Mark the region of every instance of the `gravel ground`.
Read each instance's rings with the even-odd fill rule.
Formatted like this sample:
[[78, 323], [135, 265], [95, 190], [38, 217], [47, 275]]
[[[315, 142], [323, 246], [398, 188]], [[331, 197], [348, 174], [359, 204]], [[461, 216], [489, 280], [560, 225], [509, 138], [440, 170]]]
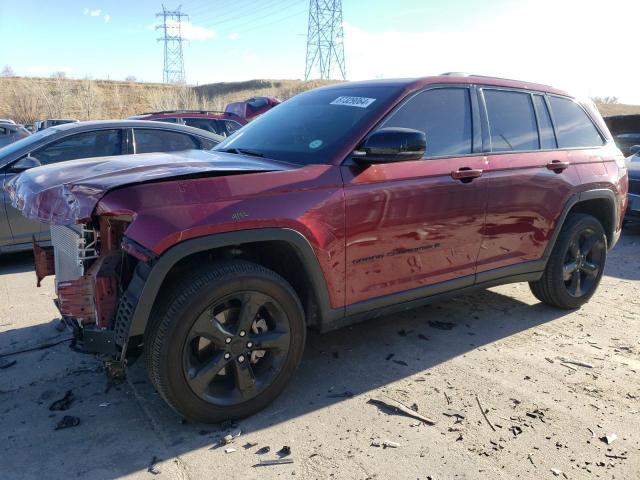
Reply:
[[[311, 333], [303, 363], [292, 385], [268, 409], [235, 425], [197, 425], [185, 423], [162, 402], [148, 381], [141, 361], [130, 368], [127, 382], [108, 389], [99, 359], [70, 350], [66, 342], [44, 349], [7, 356], [10, 352], [68, 338], [69, 331], [59, 332], [51, 277], [37, 290], [30, 255], [0, 257], [0, 476], [2, 480], [41, 478], [157, 478], [182, 479], [219, 478], [449, 479], [640, 478], [640, 227], [628, 229], [609, 257], [606, 274], [595, 298], [578, 312], [557, 311], [537, 303], [525, 284], [508, 285], [362, 324], [321, 336]], [[397, 400], [435, 421], [433, 426], [381, 409], [367, 401], [386, 396]], [[284, 445], [291, 447], [292, 464], [254, 467], [262, 459], [275, 459]], [[66, 411], [49, 411], [49, 405], [71, 389], [75, 399]], [[65, 414], [80, 418], [79, 426], [53, 430]], [[242, 431], [229, 447], [215, 447], [225, 434]], [[396, 449], [372, 446], [376, 439], [398, 443]], [[608, 445], [600, 437], [615, 433], [618, 439]], [[587, 363], [591, 367], [565, 363], [560, 359]], [[259, 449], [269, 446], [270, 452], [259, 454]]]

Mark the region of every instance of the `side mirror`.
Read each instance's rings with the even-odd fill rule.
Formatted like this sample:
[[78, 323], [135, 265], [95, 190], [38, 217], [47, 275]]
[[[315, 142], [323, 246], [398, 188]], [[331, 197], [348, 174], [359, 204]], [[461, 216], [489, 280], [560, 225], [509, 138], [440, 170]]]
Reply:
[[426, 149], [426, 137], [425, 133], [420, 131], [406, 128], [393, 127], [391, 128], [383, 128], [370, 134], [353, 153], [353, 158], [356, 162], [365, 164], [382, 163], [388, 163], [412, 160], [419, 160], [424, 156]]
[[640, 145], [634, 145], [629, 148], [630, 155], [634, 155], [639, 152], [640, 152]]
[[19, 173], [32, 168], [37, 167], [42, 165], [40, 161], [36, 158], [29, 155], [20, 159], [11, 166], [11, 171], [14, 173]]

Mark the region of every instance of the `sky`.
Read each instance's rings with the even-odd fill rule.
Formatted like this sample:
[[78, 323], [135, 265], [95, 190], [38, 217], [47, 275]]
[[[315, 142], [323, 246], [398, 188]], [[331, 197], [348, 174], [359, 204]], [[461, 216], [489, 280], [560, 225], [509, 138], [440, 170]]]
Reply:
[[[640, 63], [637, 59], [637, 46], [640, 42], [640, 0], [348, 0], [343, 0], [344, 48], [348, 80], [425, 76], [452, 71], [513, 78], [553, 85], [581, 96], [616, 96], [624, 103], [640, 104]], [[139, 0], [55, 0], [0, 0], [0, 69], [9, 64], [17, 75], [47, 76], [56, 71], [65, 71], [69, 77], [122, 80], [131, 75], [142, 81], [162, 82], [163, 47], [158, 37], [156, 13], [162, 10], [161, 1]], [[186, 81], [191, 84], [246, 80], [257, 78], [295, 79], [304, 77], [309, 0], [182, 0], [182, 11], [190, 16], [182, 25], [183, 34], [190, 40], [184, 47]], [[166, 8], [177, 8], [179, 0], [175, 4], [165, 3]]]

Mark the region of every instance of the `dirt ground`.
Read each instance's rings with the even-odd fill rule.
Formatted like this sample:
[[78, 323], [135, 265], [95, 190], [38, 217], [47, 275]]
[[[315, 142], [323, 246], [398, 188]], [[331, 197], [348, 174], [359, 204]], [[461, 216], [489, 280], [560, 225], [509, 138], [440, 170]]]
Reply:
[[[70, 337], [69, 331], [58, 332], [51, 277], [37, 290], [30, 255], [0, 257], [0, 480], [76, 478], [260, 479], [275, 478], [331, 479], [498, 479], [590, 478], [640, 479], [640, 227], [628, 229], [610, 255], [604, 279], [594, 299], [579, 311], [556, 311], [537, 302], [525, 284], [508, 285], [362, 324], [325, 335], [310, 334], [305, 357], [294, 382], [275, 403], [262, 412], [235, 425], [195, 425], [184, 422], [162, 402], [149, 383], [141, 361], [130, 368], [127, 382], [109, 389], [97, 358], [71, 350], [66, 341], [50, 348], [12, 355], [14, 351]], [[377, 407], [367, 401], [387, 395], [437, 422], [432, 427]], [[274, 459], [284, 445], [291, 447], [292, 464], [255, 467], [261, 459]], [[67, 411], [49, 411], [50, 404], [71, 390], [75, 398]], [[60, 430], [53, 429], [65, 414], [80, 418], [79, 426]], [[243, 433], [228, 447], [215, 448], [220, 437], [239, 430]], [[372, 446], [377, 439], [399, 443], [396, 449]], [[616, 433], [617, 439], [608, 446], [600, 437]], [[564, 362], [560, 359], [589, 363], [592, 368]], [[267, 445], [271, 452], [258, 454]], [[486, 412], [486, 421], [477, 400]]]

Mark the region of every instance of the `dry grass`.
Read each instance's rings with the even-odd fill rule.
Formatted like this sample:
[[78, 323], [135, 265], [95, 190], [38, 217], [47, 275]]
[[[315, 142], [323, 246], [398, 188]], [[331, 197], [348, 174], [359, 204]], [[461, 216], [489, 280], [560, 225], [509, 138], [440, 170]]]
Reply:
[[[272, 96], [285, 99], [304, 91], [334, 82], [330, 81], [272, 80], [259, 79], [240, 82], [216, 83], [198, 86], [180, 86], [163, 84], [98, 80], [80, 80], [60, 78], [0, 77], [0, 118], [12, 118], [22, 124], [45, 118], [76, 118], [80, 120], [122, 118], [139, 113], [151, 111], [178, 109], [198, 109], [223, 110], [226, 104], [255, 96]], [[628, 105], [613, 103], [599, 103], [598, 107], [603, 116], [619, 114], [640, 113], [640, 105]]]
[[59, 78], [0, 77], [0, 118], [11, 118], [21, 123], [28, 123], [45, 118], [76, 118], [81, 120], [121, 118], [140, 113], [151, 111], [179, 109], [198, 109], [223, 110], [227, 103], [242, 100], [254, 96], [273, 96], [284, 99], [306, 90], [330, 83], [326, 81], [272, 80], [253, 80], [244, 82], [218, 83], [194, 87], [149, 83], [125, 82], [86, 79], [82, 80]]

